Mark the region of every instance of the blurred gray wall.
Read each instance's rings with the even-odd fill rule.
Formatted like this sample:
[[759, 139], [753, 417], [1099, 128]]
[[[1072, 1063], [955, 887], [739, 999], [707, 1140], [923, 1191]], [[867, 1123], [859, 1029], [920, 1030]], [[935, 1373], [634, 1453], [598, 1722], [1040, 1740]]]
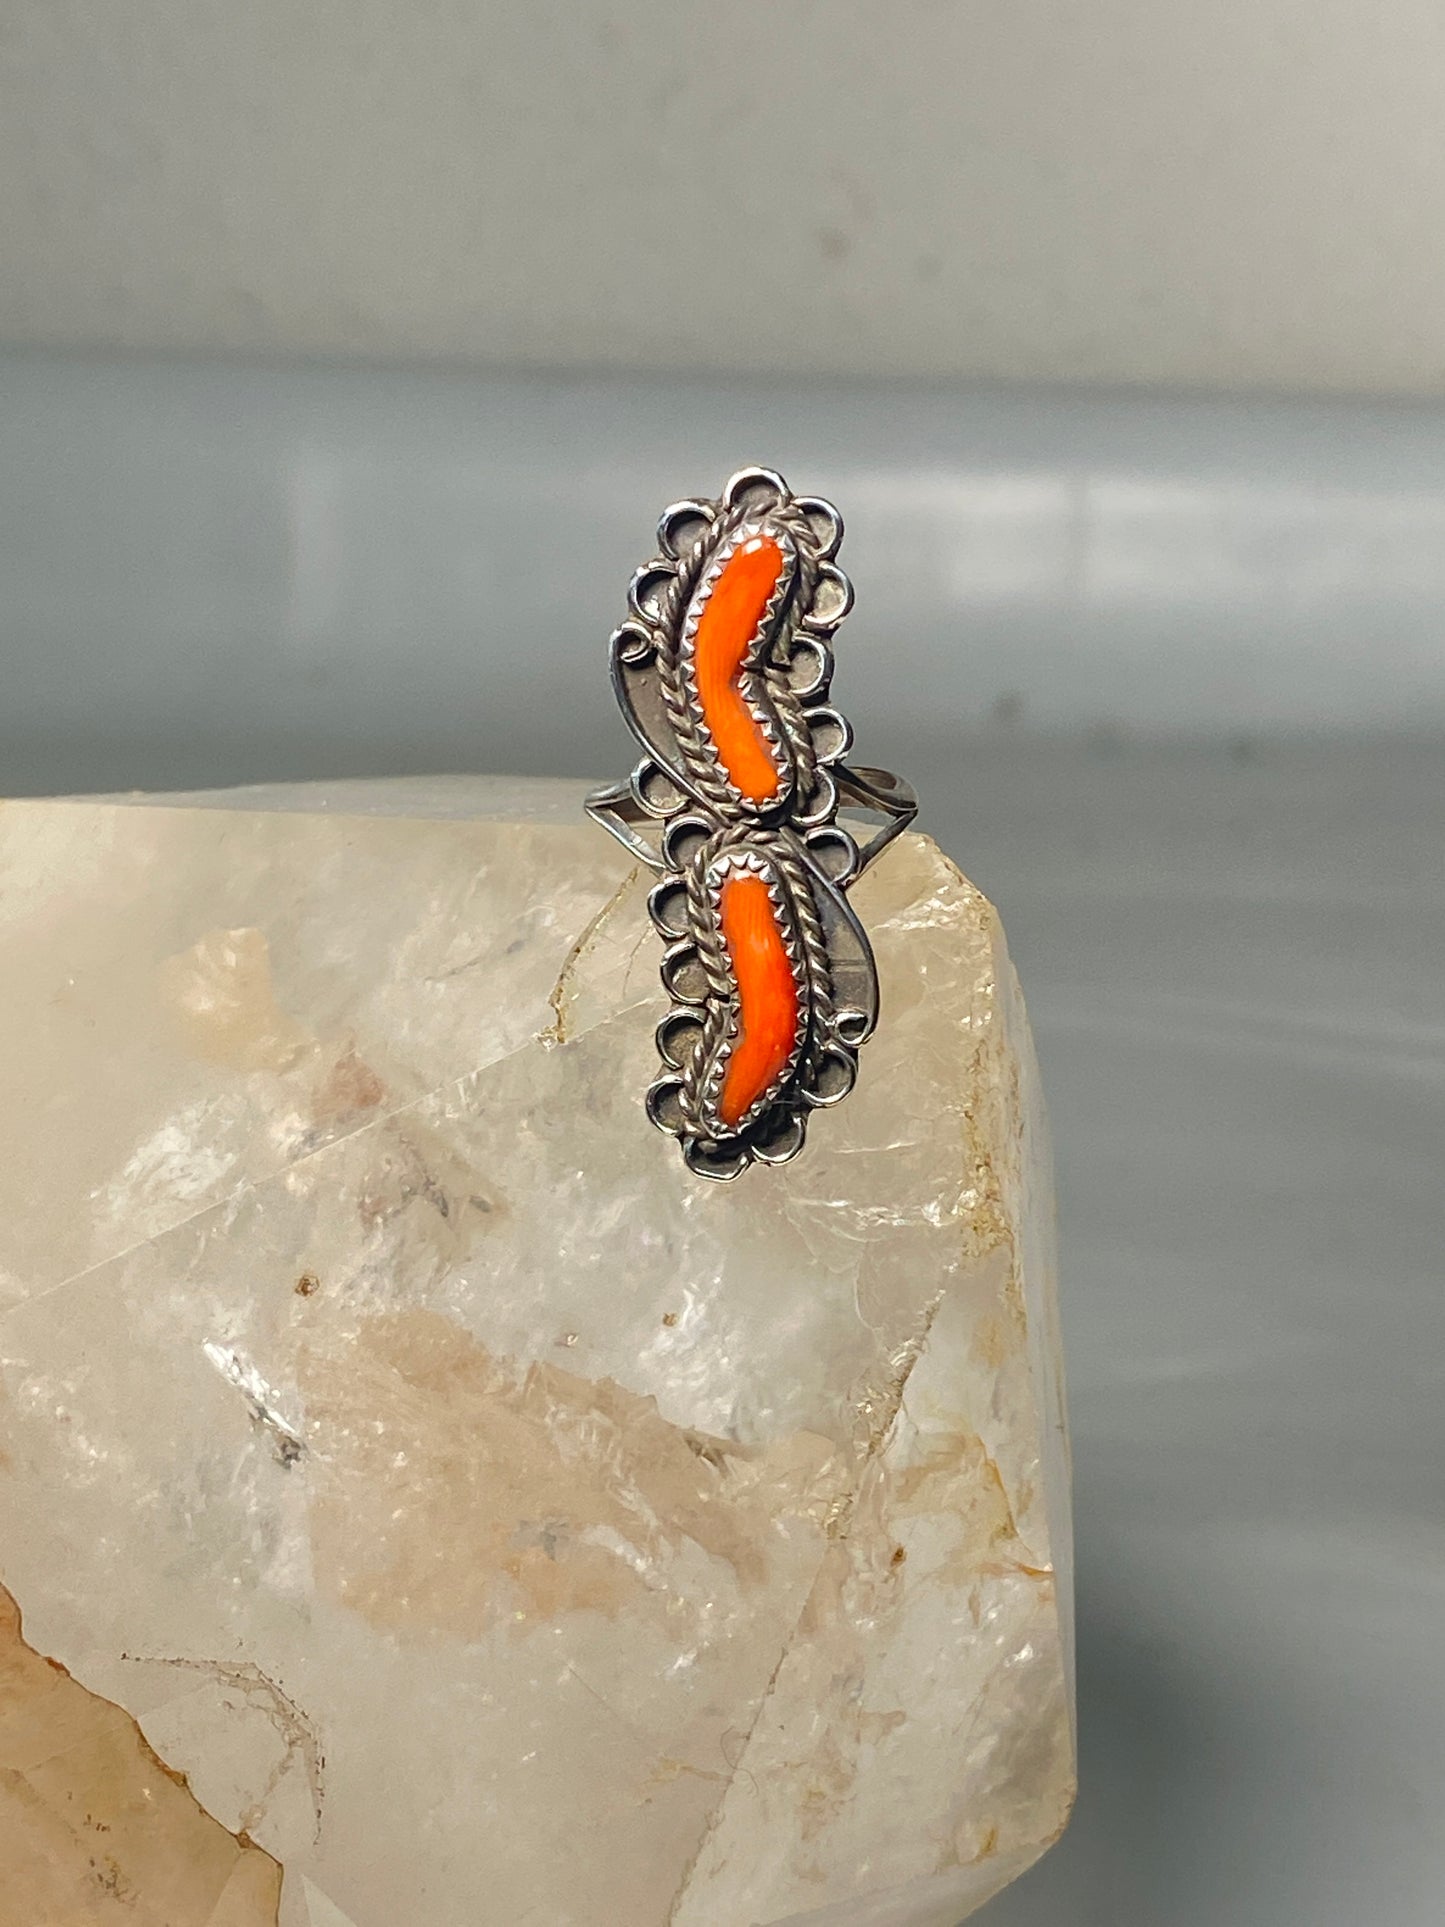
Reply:
[[1445, 12], [1436, 0], [1090, 0], [525, 0], [6, 0], [0, 18], [0, 336], [28, 342], [588, 364], [1439, 393], [1445, 381], [1445, 140]]
[[98, 361], [0, 354], [0, 792], [195, 785], [448, 767], [609, 774], [631, 754], [605, 688], [605, 643], [665, 501], [717, 490], [733, 467], [761, 459], [842, 505], [859, 603], [840, 640], [839, 698], [861, 723], [860, 754], [907, 769], [925, 754], [948, 766], [963, 736], [1085, 732], [1104, 742], [1164, 734], [1211, 736], [1247, 749], [1265, 734], [1445, 729], [1445, 408], [1337, 402], [1255, 403], [861, 384], [811, 385]]

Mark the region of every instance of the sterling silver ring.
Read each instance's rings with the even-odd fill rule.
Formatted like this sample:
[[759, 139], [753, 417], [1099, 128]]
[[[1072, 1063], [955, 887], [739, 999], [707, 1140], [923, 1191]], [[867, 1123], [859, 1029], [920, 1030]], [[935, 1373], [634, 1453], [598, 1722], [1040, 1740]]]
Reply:
[[[853, 732], [830, 700], [834, 634], [852, 605], [851, 583], [835, 562], [843, 531], [838, 511], [822, 498], [794, 496], [776, 471], [755, 466], [735, 473], [718, 499], [676, 502], [660, 518], [657, 553], [632, 578], [628, 616], [611, 637], [612, 688], [644, 755], [626, 780], [588, 796], [587, 812], [658, 876], [649, 898], [650, 916], [664, 944], [662, 980], [672, 1005], [656, 1030], [661, 1069], [645, 1098], [653, 1122], [678, 1139], [690, 1170], [712, 1179], [733, 1179], [754, 1162], [782, 1164], [801, 1150], [811, 1110], [840, 1102], [855, 1084], [859, 1049], [878, 1024], [878, 983], [872, 948], [846, 894], [859, 873], [917, 814], [913, 790], [889, 772], [847, 764]], [[853, 825], [859, 817], [873, 826], [861, 843]]]

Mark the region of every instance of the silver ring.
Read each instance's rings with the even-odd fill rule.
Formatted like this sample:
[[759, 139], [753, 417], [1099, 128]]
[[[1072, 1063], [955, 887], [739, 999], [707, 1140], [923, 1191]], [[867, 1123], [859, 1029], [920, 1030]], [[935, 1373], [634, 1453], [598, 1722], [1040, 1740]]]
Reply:
[[[847, 764], [852, 730], [830, 700], [834, 633], [852, 605], [851, 583], [835, 562], [843, 527], [835, 507], [818, 497], [795, 497], [775, 470], [749, 467], [732, 476], [719, 499], [681, 501], [663, 512], [657, 554], [636, 572], [629, 594], [629, 615], [611, 637], [612, 688], [643, 755], [627, 779], [588, 796], [587, 812], [658, 876], [648, 902], [663, 945], [662, 980], [672, 1005], [656, 1031], [662, 1069], [645, 1096], [652, 1121], [679, 1140], [687, 1165], [700, 1176], [731, 1180], [755, 1161], [782, 1164], [801, 1150], [810, 1112], [844, 1099], [856, 1079], [858, 1052], [879, 1020], [877, 974], [870, 943], [846, 895], [857, 875], [917, 814], [914, 791], [889, 772]], [[841, 807], [874, 822], [864, 842], [838, 817]]]

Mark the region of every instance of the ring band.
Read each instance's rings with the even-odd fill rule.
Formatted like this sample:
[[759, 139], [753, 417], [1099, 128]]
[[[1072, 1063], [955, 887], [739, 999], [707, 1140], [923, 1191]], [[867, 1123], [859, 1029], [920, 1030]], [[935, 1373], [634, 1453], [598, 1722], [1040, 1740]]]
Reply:
[[[836, 563], [842, 520], [830, 502], [793, 495], [775, 470], [748, 467], [733, 476], [718, 499], [674, 503], [658, 524], [659, 554], [637, 571], [629, 592], [629, 614], [610, 641], [613, 692], [644, 753], [628, 779], [588, 796], [587, 812], [659, 876], [648, 899], [652, 920], [665, 945], [661, 978], [673, 1005], [656, 1031], [662, 1070], [645, 1097], [653, 1123], [679, 1139], [687, 1166], [705, 1178], [734, 1179], [752, 1162], [783, 1163], [801, 1150], [811, 1109], [839, 1102], [854, 1085], [859, 1048], [877, 1026], [879, 986], [870, 943], [845, 894], [858, 874], [917, 814], [913, 790], [886, 771], [847, 765], [852, 730], [830, 701], [833, 635], [852, 605], [851, 584]], [[838, 817], [842, 806], [877, 821], [864, 843]]]

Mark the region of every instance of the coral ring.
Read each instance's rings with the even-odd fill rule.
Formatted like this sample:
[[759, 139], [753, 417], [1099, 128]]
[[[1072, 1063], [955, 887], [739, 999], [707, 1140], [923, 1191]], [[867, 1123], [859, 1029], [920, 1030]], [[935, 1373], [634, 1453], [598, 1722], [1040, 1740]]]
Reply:
[[[662, 1069], [646, 1096], [650, 1117], [680, 1141], [687, 1164], [701, 1176], [731, 1179], [755, 1161], [781, 1164], [801, 1149], [811, 1109], [839, 1102], [854, 1085], [859, 1048], [878, 1022], [877, 978], [870, 944], [845, 894], [858, 873], [917, 813], [912, 789], [886, 771], [848, 766], [851, 730], [829, 699], [833, 635], [852, 605], [851, 584], [835, 563], [843, 526], [835, 508], [819, 498], [796, 497], [772, 469], [748, 468], [733, 476], [719, 499], [675, 503], [660, 519], [660, 552], [633, 577], [629, 616], [611, 637], [612, 680], [619, 705], [644, 754], [628, 779], [588, 797], [587, 811], [660, 877], [649, 897], [652, 919], [665, 944], [661, 977], [673, 1005], [657, 1029]], [[878, 822], [863, 845], [837, 815], [843, 805]]]

